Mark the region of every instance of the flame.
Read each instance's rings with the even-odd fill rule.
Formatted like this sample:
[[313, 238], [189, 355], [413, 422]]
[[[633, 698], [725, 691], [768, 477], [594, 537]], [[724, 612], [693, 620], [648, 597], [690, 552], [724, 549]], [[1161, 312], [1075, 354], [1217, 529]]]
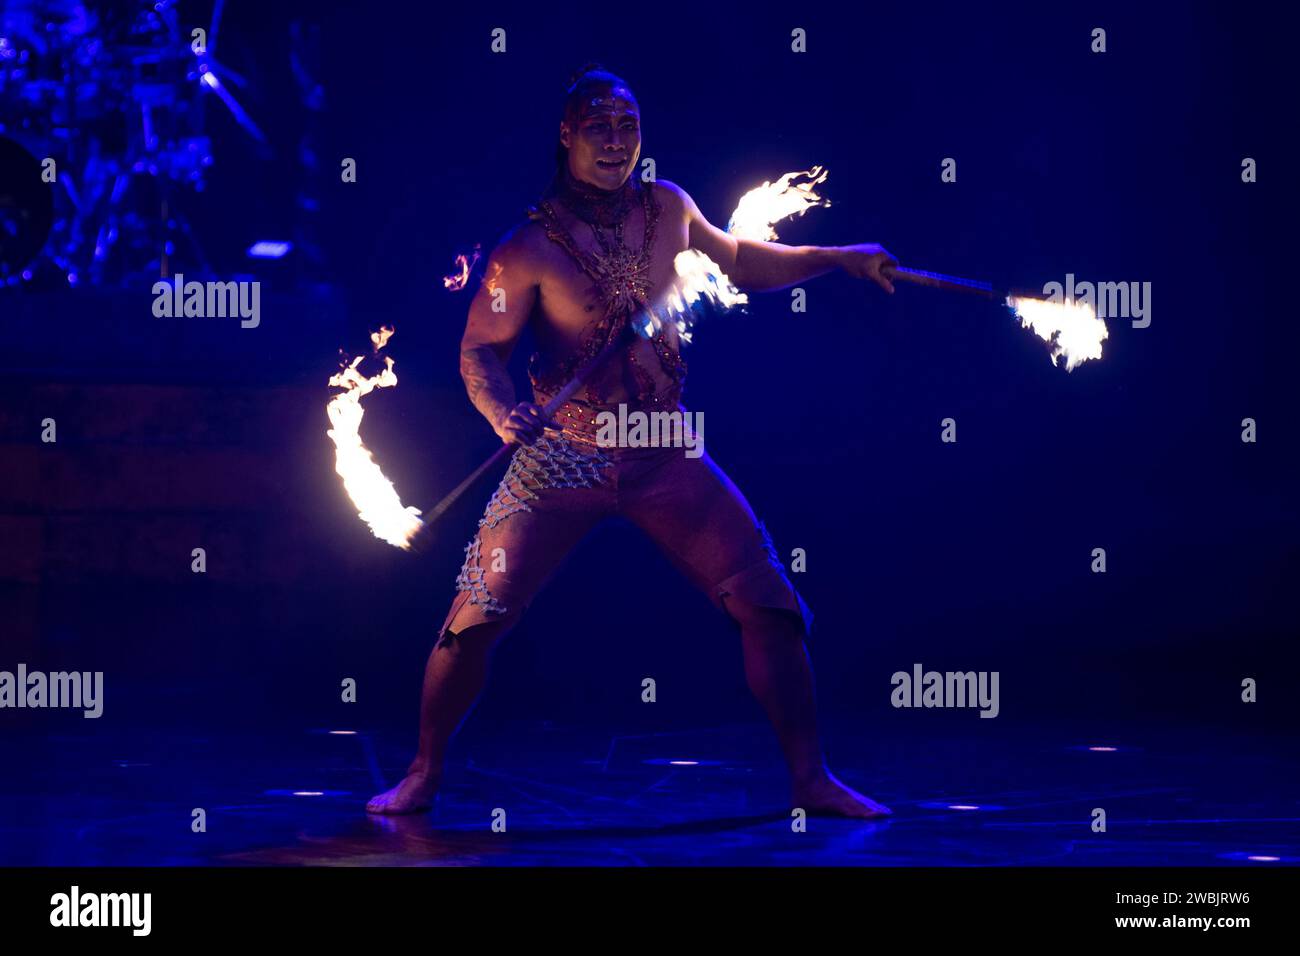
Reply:
[[[748, 297], [739, 291], [717, 263], [696, 249], [688, 249], [675, 256], [674, 268], [678, 278], [667, 291], [660, 305], [648, 308], [632, 320], [633, 327], [642, 336], [649, 337], [666, 322], [674, 325], [682, 342], [689, 345], [693, 323], [707, 307], [712, 306], [725, 310], [748, 304]], [[730, 217], [728, 232], [740, 238], [768, 241], [778, 238], [772, 226], [783, 219], [803, 213], [817, 205], [830, 206], [829, 201], [819, 196], [812, 188], [825, 181], [827, 174], [823, 167], [815, 166], [810, 170], [787, 173], [774, 183], [766, 182], [745, 193]], [[809, 181], [792, 185], [795, 177], [807, 177]]]
[[[1053, 347], [1051, 356], [1054, 366], [1062, 356], [1068, 371], [1085, 361], [1102, 357], [1102, 341], [1108, 337], [1108, 330], [1091, 305], [1072, 301], [1056, 302], [1034, 298], [1009, 296], [1005, 302], [1019, 317], [1023, 328], [1028, 328]], [[774, 183], [766, 182], [744, 194], [730, 217], [727, 232], [739, 238], [768, 242], [778, 238], [774, 224], [786, 218], [799, 215], [816, 206], [830, 206], [830, 201], [820, 196], [814, 188], [827, 180], [828, 172], [818, 164], [807, 171], [786, 173]], [[724, 282], [734, 292], [734, 288], [714, 263], [701, 255], [702, 262], [682, 264], [683, 252], [675, 264], [686, 282], [708, 283], [710, 274]], [[670, 298], [677, 311], [679, 332], [686, 343], [690, 341], [689, 328], [693, 310]], [[809, 181], [794, 184], [796, 177], [806, 177]], [[647, 321], [645, 335], [656, 326]]]
[[[422, 526], [419, 509], [403, 505], [393, 485], [385, 476], [360, 438], [359, 429], [363, 415], [361, 400], [376, 388], [394, 387], [397, 383], [392, 357], [384, 356], [385, 367], [373, 376], [363, 376], [357, 368], [365, 356], [359, 356], [329, 379], [328, 385], [345, 389], [327, 403], [327, 413], [332, 426], [326, 433], [336, 446], [335, 469], [362, 519], [367, 522], [375, 536], [399, 548], [410, 549], [409, 541]], [[376, 355], [384, 346], [395, 330], [389, 325], [370, 335]]]
[[1058, 302], [1029, 297], [1008, 296], [1006, 303], [1021, 320], [1022, 327], [1031, 329], [1039, 337], [1053, 346], [1051, 357], [1054, 366], [1059, 357], [1064, 357], [1067, 372], [1088, 359], [1099, 359], [1102, 355], [1102, 341], [1108, 337], [1108, 329], [1090, 304], [1070, 300]]
[[[732, 214], [727, 229], [732, 235], [757, 241], [773, 241], [778, 237], [772, 225], [786, 218], [804, 213], [815, 206], [830, 206], [830, 200], [820, 197], [813, 188], [826, 180], [828, 173], [819, 165], [808, 170], [787, 173], [774, 183], [766, 182], [744, 194]], [[795, 177], [808, 177], [810, 181], [792, 185]]]
[[[692, 325], [706, 307], [713, 306], [724, 310], [748, 304], [747, 296], [739, 291], [717, 263], [696, 249], [688, 249], [675, 256], [674, 268], [678, 278], [668, 290], [659, 306], [648, 308], [632, 320], [633, 327], [641, 336], [649, 337], [666, 322], [675, 325], [682, 343], [690, 344]], [[804, 213], [816, 205], [830, 206], [829, 201], [819, 196], [813, 188], [826, 180], [827, 172], [820, 165], [809, 170], [786, 173], [774, 183], [766, 182], [744, 194], [730, 217], [728, 232], [740, 238], [768, 241], [778, 238], [772, 225], [786, 218]], [[807, 177], [810, 181], [791, 185], [796, 177]]]
[[458, 254], [455, 258], [456, 270], [443, 278], [445, 288], [450, 291], [459, 291], [465, 288], [472, 270], [480, 256], [480, 247], [477, 243], [471, 253], [472, 259], [464, 254]]
[[687, 249], [677, 254], [674, 260], [674, 268], [678, 278], [667, 290], [660, 305], [645, 310], [633, 320], [633, 328], [641, 335], [648, 338], [665, 323], [674, 324], [682, 343], [690, 344], [693, 322], [707, 305], [726, 310], [747, 304], [748, 296], [739, 291], [717, 263], [696, 249]]

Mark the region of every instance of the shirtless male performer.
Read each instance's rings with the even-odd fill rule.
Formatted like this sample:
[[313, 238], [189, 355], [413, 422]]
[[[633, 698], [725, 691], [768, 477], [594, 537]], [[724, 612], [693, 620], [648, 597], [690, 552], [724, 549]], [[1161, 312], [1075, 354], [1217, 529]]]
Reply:
[[[674, 279], [674, 256], [691, 246], [712, 258], [742, 291], [780, 290], [838, 269], [894, 292], [890, 278], [895, 261], [880, 245], [793, 246], [735, 238], [708, 222], [684, 189], [664, 180], [644, 184], [637, 173], [642, 138], [639, 107], [626, 82], [594, 65], [578, 73], [569, 87], [560, 128], [555, 180], [525, 221], [507, 234], [490, 256], [483, 284], [471, 304], [459, 364], [471, 400], [505, 443], [519, 446], [468, 547], [449, 612], [427, 663], [422, 692], [418, 752], [401, 783], [366, 804], [370, 813], [397, 814], [428, 810], [440, 783], [447, 744], [484, 685], [491, 648], [514, 625], [559, 563], [597, 522], [610, 515], [623, 515], [650, 537], [676, 566], [740, 627], [746, 680], [774, 727], [792, 778], [792, 805], [813, 813], [868, 818], [892, 812], [838, 780], [826, 767], [816, 727], [813, 677], [804, 642], [812, 615], [789, 581], [767, 533], [740, 492], [708, 456], [688, 457], [680, 447], [607, 447], [596, 442], [596, 418], [604, 410], [679, 411], [685, 372], [675, 328], [668, 324], [651, 338], [632, 337], [548, 423], [541, 409], [588, 359], [621, 333], [625, 321]], [[518, 401], [506, 364], [524, 327], [530, 323], [539, 348], [528, 363], [534, 401]]]

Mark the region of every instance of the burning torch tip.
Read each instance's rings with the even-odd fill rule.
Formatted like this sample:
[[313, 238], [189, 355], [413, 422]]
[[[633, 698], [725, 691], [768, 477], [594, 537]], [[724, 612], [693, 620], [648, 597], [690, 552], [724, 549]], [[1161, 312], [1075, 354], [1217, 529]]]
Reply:
[[419, 526], [410, 536], [407, 540], [405, 551], [415, 554], [425, 554], [433, 536], [431, 532], [429, 522], [421, 521]]

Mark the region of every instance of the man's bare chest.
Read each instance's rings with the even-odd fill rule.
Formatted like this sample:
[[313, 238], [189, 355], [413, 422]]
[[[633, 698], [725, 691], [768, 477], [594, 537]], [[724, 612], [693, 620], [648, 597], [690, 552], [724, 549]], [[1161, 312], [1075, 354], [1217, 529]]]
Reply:
[[542, 246], [538, 309], [533, 319], [546, 327], [542, 330], [566, 339], [579, 334], [594, 319], [604, 314], [608, 300], [632, 292], [632, 298], [644, 297], [654, 304], [674, 278], [673, 262], [676, 255], [688, 247], [687, 224], [672, 216], [661, 215], [655, 225], [647, 254], [644, 212], [638, 208], [630, 214], [620, 237], [611, 229], [601, 229], [599, 237], [589, 224], [579, 221], [567, 223], [568, 244], [578, 253], [576, 257], [564, 243], [547, 238]]

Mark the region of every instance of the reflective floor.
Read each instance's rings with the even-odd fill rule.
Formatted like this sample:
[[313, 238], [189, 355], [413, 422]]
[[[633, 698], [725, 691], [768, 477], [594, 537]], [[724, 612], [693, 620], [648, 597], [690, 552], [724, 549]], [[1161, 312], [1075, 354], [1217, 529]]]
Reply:
[[[919, 732], [909, 739], [863, 741], [854, 727], [830, 726], [826, 732], [832, 767], [846, 782], [894, 809], [886, 823], [810, 818], [803, 833], [792, 826], [783, 769], [766, 726], [711, 727], [671, 734], [613, 737], [586, 729], [518, 723], [476, 730], [459, 739], [434, 811], [410, 817], [384, 818], [364, 814], [365, 799], [396, 782], [410, 755], [407, 735], [342, 727], [200, 736], [144, 730], [14, 737], [0, 743], [0, 865], [287, 865], [291, 866], [528, 865], [1293, 865], [1300, 861], [1300, 806], [1294, 741], [1186, 729], [1130, 733], [1063, 727], [991, 731], [979, 720], [966, 731]], [[1097, 809], [1105, 812], [1104, 833], [1091, 826]]]

